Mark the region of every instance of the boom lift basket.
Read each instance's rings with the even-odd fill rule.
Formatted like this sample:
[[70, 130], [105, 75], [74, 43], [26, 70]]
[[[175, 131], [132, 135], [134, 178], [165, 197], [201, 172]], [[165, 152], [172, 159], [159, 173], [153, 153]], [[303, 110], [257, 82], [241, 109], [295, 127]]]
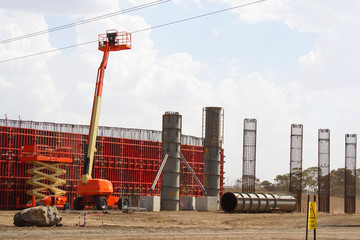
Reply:
[[101, 51], [105, 51], [107, 41], [108, 43], [109, 41], [109, 50], [111, 51], [115, 51], [131, 49], [131, 33], [123, 32], [119, 32], [116, 30], [108, 30], [107, 29], [106, 34], [99, 34], [98, 37], [98, 49]]

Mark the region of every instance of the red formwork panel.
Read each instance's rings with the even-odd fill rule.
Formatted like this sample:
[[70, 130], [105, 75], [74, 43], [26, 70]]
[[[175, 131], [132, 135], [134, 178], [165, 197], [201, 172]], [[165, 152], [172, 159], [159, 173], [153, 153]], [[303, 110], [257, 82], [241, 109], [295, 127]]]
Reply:
[[[202, 184], [203, 184], [204, 174], [203, 167], [204, 163], [203, 156], [203, 147], [201, 146], [183, 145], [181, 147], [181, 151], [184, 157], [191, 167]], [[184, 178], [186, 185], [187, 191], [187, 195], [192, 196], [201, 196], [202, 192], [200, 188], [197, 184], [195, 180], [192, 176], [190, 172], [183, 163], [182, 161], [181, 163], [181, 167], [183, 172]], [[184, 190], [184, 184], [182, 183], [181, 195], [186, 195], [185, 191]]]
[[[50, 130], [41, 130], [28, 128], [0, 126], [0, 209], [15, 209], [16, 197], [20, 198], [21, 204], [24, 204], [31, 199], [25, 192], [33, 187], [26, 184], [26, 180], [31, 177], [25, 171], [34, 166], [20, 162], [21, 146], [36, 144], [52, 147], [69, 147], [73, 148], [72, 157], [72, 163], [68, 163], [63, 167], [68, 172], [60, 178], [66, 179], [66, 184], [62, 187], [67, 193], [67, 197], [72, 201], [76, 196], [76, 186], [77, 180], [81, 178], [83, 170], [84, 149], [87, 138], [87, 134], [72, 133]], [[162, 143], [159, 141], [141, 140], [103, 136], [98, 136], [96, 145], [97, 151], [95, 154], [93, 177], [96, 178], [108, 179], [113, 183], [114, 191], [114, 195], [119, 197], [125, 195], [131, 197], [133, 201], [133, 205], [136, 205], [138, 197], [142, 195], [148, 195], [151, 185], [154, 180], [162, 160]], [[204, 163], [203, 146], [187, 145], [183, 144], [181, 148], [182, 153], [194, 171], [201, 182], [203, 182]], [[201, 190], [188, 170], [183, 163], [181, 164], [187, 189], [187, 195], [192, 196], [202, 196]], [[220, 174], [221, 194], [223, 189], [223, 155], [222, 153]], [[161, 177], [152, 194], [160, 195]], [[180, 194], [185, 195], [183, 186]]]

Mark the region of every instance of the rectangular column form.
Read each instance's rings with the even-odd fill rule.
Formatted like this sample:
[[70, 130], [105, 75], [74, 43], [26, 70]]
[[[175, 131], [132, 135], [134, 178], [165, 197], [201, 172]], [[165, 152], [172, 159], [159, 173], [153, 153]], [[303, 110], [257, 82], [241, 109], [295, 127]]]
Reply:
[[174, 211], [179, 211], [180, 201], [180, 165], [181, 139], [182, 117], [178, 112], [166, 112], [163, 116], [163, 124], [162, 147], [162, 153], [163, 159], [166, 154], [168, 154], [168, 158], [166, 163], [163, 169], [161, 181], [161, 210]]
[[319, 200], [318, 205], [319, 209], [318, 210], [322, 212], [330, 212], [330, 129], [319, 129], [318, 132], [318, 192]]
[[355, 134], [346, 134], [345, 137], [345, 191], [344, 202], [345, 206], [344, 207], [345, 213], [355, 213], [356, 209], [356, 153], [357, 139], [357, 135]]
[[297, 203], [297, 207], [296, 211], [301, 212], [301, 204], [302, 182], [302, 171], [303, 149], [303, 124], [291, 124], [291, 132], [290, 155], [290, 186], [289, 191], [293, 194], [296, 199]]
[[249, 193], [255, 193], [255, 182], [256, 174], [255, 176], [256, 168], [256, 139], [257, 123], [257, 119], [249, 119], [244, 119], [243, 142], [243, 164], [242, 187], [242, 192]]

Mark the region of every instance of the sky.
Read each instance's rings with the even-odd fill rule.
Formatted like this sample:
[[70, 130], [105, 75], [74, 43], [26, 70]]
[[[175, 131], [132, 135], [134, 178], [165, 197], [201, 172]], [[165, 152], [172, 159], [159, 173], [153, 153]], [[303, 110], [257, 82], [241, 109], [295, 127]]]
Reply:
[[[291, 124], [304, 124], [303, 169], [318, 165], [318, 129], [330, 129], [330, 169], [344, 168], [345, 156], [345, 134], [359, 134], [360, 110], [358, 106], [360, 89], [360, 49], [358, 45], [360, 41], [360, 1], [314, 0], [268, 0], [201, 18], [144, 31], [137, 31], [172, 22], [254, 2], [250, 0], [174, 0], [168, 2], [70, 28], [12, 42], [0, 44], [0, 118], [17, 119], [79, 124], [89, 124], [97, 70], [102, 58], [102, 52], [98, 50], [96, 42], [50, 53], [9, 61], [5, 60], [97, 40], [97, 36], [109, 29], [132, 32], [132, 50], [111, 52], [105, 75], [103, 97], [99, 125], [106, 126], [161, 130], [162, 115], [167, 111], [178, 111], [183, 118], [182, 134], [201, 137], [203, 107], [215, 106], [224, 108], [224, 120], [225, 184], [230, 185], [242, 176], [243, 123], [245, 118], [257, 118], [256, 178], [273, 181], [277, 174], [289, 174], [290, 162], [290, 134]], [[0, 41], [64, 25], [148, 3], [154, 0], [79, 0], [75, 1], [37, 0], [0, 0]]]

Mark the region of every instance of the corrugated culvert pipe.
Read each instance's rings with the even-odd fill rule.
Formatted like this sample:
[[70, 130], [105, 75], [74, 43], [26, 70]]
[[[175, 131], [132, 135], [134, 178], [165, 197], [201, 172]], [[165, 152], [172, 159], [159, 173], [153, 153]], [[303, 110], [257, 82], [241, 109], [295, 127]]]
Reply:
[[281, 196], [265, 193], [249, 193], [225, 192], [221, 198], [220, 202], [222, 209], [226, 212], [231, 212], [254, 213], [260, 213], [280, 211], [283, 212], [293, 212], [296, 208], [296, 199], [291, 196]]

